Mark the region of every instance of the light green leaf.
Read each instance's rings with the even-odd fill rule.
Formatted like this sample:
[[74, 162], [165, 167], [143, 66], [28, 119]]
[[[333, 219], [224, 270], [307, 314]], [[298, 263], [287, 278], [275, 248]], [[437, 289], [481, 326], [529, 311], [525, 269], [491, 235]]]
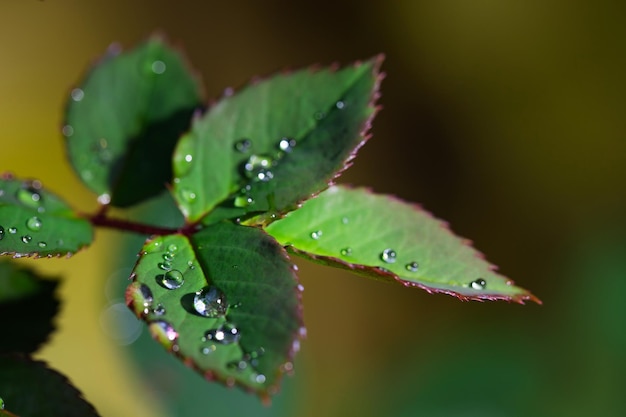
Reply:
[[146, 243], [133, 273], [133, 282], [127, 290], [127, 304], [138, 316], [146, 321], [155, 339], [208, 379], [221, 381], [228, 385], [236, 384], [265, 397], [276, 391], [281, 374], [292, 369], [292, 356], [297, 345], [301, 326], [300, 297], [294, 270], [285, 253], [275, 240], [259, 229], [226, 223], [217, 223], [198, 232], [189, 238], [179, 234], [154, 238]]
[[48, 257], [73, 254], [82, 248], [90, 244], [93, 239], [93, 230], [91, 224], [86, 220], [78, 217], [69, 206], [53, 194], [43, 189], [41, 183], [36, 180], [21, 181], [5, 175], [0, 180], [0, 255], [12, 255], [17, 258], [25, 256]]
[[108, 53], [89, 72], [78, 88], [73, 89], [68, 100], [65, 125], [63, 129], [70, 160], [76, 172], [85, 184], [99, 195], [100, 203], [126, 207], [154, 196], [165, 189], [165, 184], [171, 181], [171, 160], [174, 147], [180, 135], [188, 129], [193, 112], [201, 105], [202, 95], [198, 81], [189, 71], [182, 56], [156, 36], [132, 50], [121, 54], [118, 47], [111, 47]]
[[342, 186], [333, 186], [315, 198], [308, 201], [300, 208], [268, 226], [265, 230], [273, 236], [291, 252], [317, 262], [343, 268], [378, 279], [397, 282], [407, 286], [415, 286], [430, 292], [439, 292], [452, 295], [464, 300], [506, 300], [522, 303], [526, 300], [541, 302], [527, 290], [513, 285], [511, 280], [495, 272], [495, 267], [486, 261], [481, 254], [471, 247], [469, 242], [454, 235], [443, 222], [437, 220], [418, 206], [405, 203], [392, 197], [374, 194], [364, 189], [353, 189]]
[[203, 223], [208, 224], [227, 218], [249, 216], [270, 211], [279, 214], [295, 209], [297, 204], [326, 188], [331, 180], [346, 168], [357, 150], [366, 141], [364, 135], [375, 112], [374, 104], [381, 75], [378, 71], [383, 57], [377, 57], [368, 61], [343, 68], [307, 69], [279, 75], [251, 84], [234, 95], [224, 97], [203, 116], [193, 121], [191, 131], [181, 138], [174, 155], [174, 195], [183, 213], [189, 222], [196, 222], [208, 213], [212, 212]]

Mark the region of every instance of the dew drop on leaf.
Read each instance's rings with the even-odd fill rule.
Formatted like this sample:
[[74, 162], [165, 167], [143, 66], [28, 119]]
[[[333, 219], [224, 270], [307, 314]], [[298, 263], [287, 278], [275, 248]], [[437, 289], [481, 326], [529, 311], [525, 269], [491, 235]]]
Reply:
[[381, 260], [382, 260], [387, 263], [395, 263], [396, 261], [397, 254], [396, 253], [393, 249], [389, 248], [387, 248], [382, 252], [380, 256]]
[[159, 75], [163, 74], [166, 70], [166, 65], [163, 61], [159, 60], [157, 60], [152, 63], [151, 68], [152, 72], [153, 72], [158, 75]]
[[228, 369], [236, 371], [242, 371], [246, 369], [248, 365], [247, 361], [241, 360], [232, 361], [228, 363], [226, 365]]
[[319, 230], [311, 233], [311, 238], [315, 240], [317, 240], [322, 236], [323, 232], [320, 230]]
[[486, 282], [484, 279], [480, 278], [475, 280], [470, 283], [470, 287], [475, 290], [481, 290], [486, 288]]
[[226, 313], [227, 308], [227, 304], [225, 296], [216, 286], [208, 286], [195, 293], [194, 302], [194, 310], [201, 315], [208, 317], [214, 318], [222, 316]]
[[78, 102], [82, 101], [85, 95], [83, 90], [79, 88], [76, 88], [71, 91], [71, 94], [70, 94], [73, 101]]
[[340, 110], [344, 108], [345, 106], [345, 102], [344, 102], [340, 100], [341, 101], [337, 101], [336, 104], [337, 109], [341, 109]]
[[246, 195], [244, 196], [237, 196], [234, 201], [234, 205], [235, 207], [244, 208], [254, 204], [254, 199], [251, 197]]
[[170, 253], [174, 254], [178, 249], [177, 245], [174, 244], [170, 244], [167, 249]]
[[23, 235], [21, 239], [23, 243], [30, 243], [32, 239], [33, 238], [29, 235]]
[[252, 142], [248, 139], [242, 139], [238, 141], [234, 144], [234, 146], [235, 150], [241, 153], [245, 153], [249, 151], [252, 145]]
[[341, 255], [344, 256], [350, 256], [352, 253], [352, 249], [348, 247], [341, 250]]
[[207, 347], [203, 347], [201, 350], [201, 353], [205, 355], [208, 355], [212, 353], [217, 349], [216, 345], [213, 344]]
[[216, 329], [213, 329], [206, 332], [204, 336], [206, 340], [216, 342], [222, 344], [229, 344], [237, 342], [241, 336], [237, 328], [233, 325], [229, 323], [225, 323], [225, 324]]
[[166, 312], [166, 310], [164, 306], [160, 303], [153, 309], [153, 313], [156, 315], [161, 316], [165, 314]]
[[168, 271], [172, 269], [172, 266], [171, 262], [167, 261], [165, 261], [158, 264], [158, 268], [165, 271]]
[[41, 188], [41, 183], [38, 181], [25, 182], [22, 187], [16, 191], [16, 197], [20, 203], [21, 203], [25, 206], [32, 208], [37, 208], [41, 206], [42, 202], [42, 198], [39, 192]]
[[162, 257], [164, 261], [169, 262], [170, 262], [174, 259], [174, 255], [172, 253], [168, 252], [166, 252]]
[[161, 276], [161, 284], [166, 288], [172, 290], [180, 288], [184, 283], [184, 278], [183, 273], [175, 269], [171, 269]]
[[245, 174], [248, 178], [253, 180], [267, 182], [273, 178], [273, 174], [269, 169], [272, 165], [274, 161], [271, 157], [267, 156], [259, 155], [251, 155], [249, 159], [245, 162], [244, 167]]
[[47, 243], [42, 241], [40, 242], [38, 242], [38, 246], [41, 248], [45, 248], [47, 245]]
[[0, 239], [1, 241], [4, 237], [5, 231], [4, 227], [0, 226]]
[[9, 227], [11, 228], [8, 228], [8, 232], [11, 234], [16, 234], [17, 232], [17, 228], [13, 227]]
[[419, 266], [420, 265], [416, 262], [414, 261], [405, 265], [406, 270], [410, 271], [411, 272], [415, 272], [418, 270]]
[[180, 194], [183, 200], [189, 203], [193, 202], [196, 198], [196, 194], [194, 191], [184, 188], [180, 190]]
[[37, 217], [30, 217], [26, 222], [26, 227], [32, 231], [38, 231], [41, 229], [42, 225], [42, 221]]
[[297, 143], [295, 139], [291, 138], [283, 137], [280, 141], [278, 145], [278, 146], [280, 150], [288, 153], [291, 152], [296, 145]]

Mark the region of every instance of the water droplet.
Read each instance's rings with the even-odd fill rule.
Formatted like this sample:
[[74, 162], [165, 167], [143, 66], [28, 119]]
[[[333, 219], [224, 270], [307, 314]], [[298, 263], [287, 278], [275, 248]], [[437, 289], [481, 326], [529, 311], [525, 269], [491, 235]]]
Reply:
[[190, 154], [186, 154], [188, 155], [185, 155], [184, 159], [187, 163], [191, 163], [193, 159], [193, 156]]
[[147, 285], [144, 284], [140, 284], [137, 293], [136, 292], [137, 297], [137, 301], [139, 301], [143, 306], [143, 307], [147, 308], [151, 306], [153, 302], [153, 295], [150, 289]]
[[83, 100], [84, 96], [85, 95], [83, 90], [79, 88], [76, 88], [71, 91], [71, 97], [75, 102], [79, 102]]
[[419, 268], [419, 264], [417, 262], [413, 261], [405, 265], [405, 267], [408, 271], [412, 272], [416, 272], [418, 269]]
[[32, 239], [33, 238], [29, 235], [23, 235], [21, 239], [23, 243], [30, 243]]
[[297, 144], [296, 139], [283, 137], [280, 141], [278, 145], [279, 149], [282, 151], [290, 153], [296, 145]]
[[220, 328], [210, 330], [205, 333], [205, 339], [208, 340], [223, 344], [229, 344], [237, 342], [241, 336], [238, 329], [233, 325], [229, 323], [226, 323], [219, 327]]
[[158, 75], [163, 74], [166, 70], [166, 65], [163, 61], [159, 60], [157, 60], [152, 63], [151, 68], [154, 73]]
[[166, 310], [164, 306], [160, 303], [153, 309], [153, 313], [156, 315], [161, 316], [165, 314], [166, 312]]
[[314, 114], [314, 118], [317, 120], [321, 120], [325, 118], [326, 116], [327, 115], [323, 112], [319, 111]]
[[234, 202], [234, 206], [237, 207], [244, 208], [254, 204], [254, 200], [252, 197], [245, 195], [247, 196], [239, 196], [235, 198]]
[[42, 241], [40, 242], [38, 242], [38, 246], [41, 248], [45, 248], [47, 245], [47, 243]]
[[197, 292], [194, 298], [194, 309], [200, 314], [207, 317], [215, 318], [224, 315], [227, 309], [227, 305], [225, 295], [217, 288], [213, 286], [208, 286]]
[[352, 253], [352, 249], [348, 247], [341, 250], [341, 255], [346, 256], [350, 256]]
[[167, 249], [173, 255], [178, 249], [177, 245], [173, 244], [170, 244]]
[[336, 102], [336, 107], [339, 109], [343, 109], [345, 106], [345, 102], [344, 102], [340, 100]]
[[273, 164], [273, 159], [267, 156], [259, 155], [252, 155], [244, 165], [244, 170], [247, 177], [254, 180], [266, 182], [273, 178], [273, 174], [269, 169]]
[[166, 252], [162, 257], [164, 261], [169, 262], [170, 262], [174, 259], [174, 255], [170, 252]]
[[172, 265], [171, 262], [165, 261], [158, 264], [159, 269], [166, 271], [168, 271], [172, 269]]
[[17, 232], [17, 228], [13, 227], [9, 227], [11, 228], [8, 228], [8, 232], [11, 234], [16, 234]]
[[36, 208], [42, 205], [42, 197], [40, 193], [41, 187], [41, 183], [38, 181], [31, 181], [29, 182], [25, 182], [20, 189], [18, 189], [16, 193], [16, 197], [20, 203], [28, 207], [32, 208]]
[[481, 278], [480, 278], [473, 281], [470, 283], [470, 287], [475, 290], [481, 290], [486, 288], [486, 284], [487, 284], [485, 280]]
[[149, 330], [153, 337], [159, 342], [166, 347], [170, 348], [173, 350], [177, 350], [174, 345], [174, 344], [178, 338], [178, 334], [175, 330], [172, 325], [165, 321], [161, 320], [150, 322], [149, 326]]
[[40, 230], [42, 226], [42, 222], [39, 218], [35, 217], [30, 217], [26, 222], [26, 227], [32, 231], [38, 231]]
[[304, 290], [304, 286], [301, 284], [299, 284], [298, 283], [297, 288], [299, 292], [303, 292]]
[[99, 195], [97, 199], [98, 203], [102, 205], [107, 205], [110, 203], [111, 199], [110, 195], [106, 193], [102, 193], [104, 194]]
[[265, 375], [261, 374], [256, 374], [258, 375], [254, 376], [254, 382], [261, 384], [265, 383], [266, 382], [266, 378]]
[[213, 353], [217, 348], [217, 346], [213, 344], [207, 347], [203, 347], [201, 350], [201, 353], [205, 355], [207, 355]]
[[349, 223], [349, 218], [347, 217], [343, 217], [341, 220], [342, 224], [344, 224], [344, 225]]
[[241, 153], [245, 153], [249, 151], [252, 145], [252, 142], [248, 139], [242, 139], [238, 141], [234, 144], [234, 146], [235, 150]]
[[195, 267], [192, 261], [188, 261], [187, 264], [187, 265], [190, 270], [194, 270], [195, 268]]
[[0, 239], [1, 241], [4, 237], [5, 231], [4, 227], [0, 226]]
[[393, 249], [387, 248], [382, 252], [380, 256], [381, 260], [382, 260], [387, 263], [395, 263], [396, 261], [397, 254], [396, 253]]
[[240, 360], [238, 361], [232, 361], [228, 363], [226, 365], [228, 369], [235, 371], [242, 371], [246, 369], [248, 365], [248, 363], [244, 360]]
[[189, 203], [193, 202], [196, 198], [196, 194], [194, 191], [184, 188], [180, 190], [180, 195], [185, 202]]
[[184, 278], [183, 273], [175, 269], [172, 269], [163, 274], [161, 280], [161, 284], [166, 288], [172, 290], [180, 288], [184, 283]]
[[74, 134], [74, 128], [70, 125], [64, 125], [62, 129], [62, 133], [65, 137], [69, 138], [70, 137]]
[[314, 238], [312, 239], [317, 240], [322, 236], [323, 232], [320, 230], [319, 230], [311, 233], [311, 238]]

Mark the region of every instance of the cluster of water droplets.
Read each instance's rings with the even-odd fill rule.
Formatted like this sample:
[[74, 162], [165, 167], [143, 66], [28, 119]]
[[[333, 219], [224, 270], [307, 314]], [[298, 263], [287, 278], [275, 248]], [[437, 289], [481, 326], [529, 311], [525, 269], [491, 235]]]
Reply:
[[[43, 202], [43, 196], [41, 192], [42, 187], [40, 181], [26, 181], [15, 191], [15, 198], [21, 205], [31, 209], [36, 209], [38, 213], [44, 213], [45, 209]], [[25, 222], [26, 232], [19, 237], [20, 241], [25, 244], [30, 244], [33, 240], [32, 233], [41, 231], [44, 222], [37, 216], [30, 216]], [[17, 226], [11, 226], [6, 229], [0, 225], [0, 241], [4, 239], [7, 233], [11, 235], [17, 235], [19, 230]], [[38, 241], [37, 246], [44, 249], [48, 244], [43, 241]], [[1, 190], [0, 196], [5, 193]]]

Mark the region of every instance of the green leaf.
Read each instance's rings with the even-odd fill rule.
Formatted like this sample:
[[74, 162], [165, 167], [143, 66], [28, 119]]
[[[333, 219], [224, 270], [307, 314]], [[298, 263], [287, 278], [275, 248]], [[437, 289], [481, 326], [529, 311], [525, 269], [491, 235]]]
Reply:
[[27, 256], [48, 257], [73, 254], [93, 241], [93, 230], [91, 224], [86, 220], [78, 217], [68, 205], [53, 194], [43, 189], [41, 183], [36, 180], [29, 180], [23, 181], [14, 179], [9, 175], [5, 175], [0, 178], [0, 255], [12, 255], [17, 258]]
[[378, 70], [383, 57], [376, 58], [341, 69], [333, 67], [316, 70], [307, 69], [287, 74], [280, 74], [266, 80], [253, 83], [234, 95], [224, 97], [202, 117], [194, 120], [191, 131], [181, 138], [174, 155], [174, 194], [183, 213], [189, 222], [195, 222], [220, 205], [204, 223], [208, 224], [223, 219], [252, 215], [269, 211], [281, 214], [296, 208], [298, 204], [324, 189], [348, 164], [365, 140], [364, 135], [376, 110], [374, 105], [381, 76]]
[[299, 331], [301, 327], [300, 294], [294, 270], [285, 252], [274, 239], [258, 228], [246, 227], [225, 222], [212, 225], [188, 237], [178, 234], [154, 238], [145, 244], [133, 273], [133, 282], [128, 288], [126, 295], [128, 305], [138, 316], [146, 321], [154, 338], [166, 348], [208, 379], [221, 381], [228, 385], [236, 384], [265, 398], [276, 391], [281, 374], [292, 369], [292, 357], [299, 344]]
[[127, 53], [120, 53], [117, 48], [110, 48], [107, 54], [89, 72], [78, 88], [73, 89], [68, 100], [65, 125], [63, 129], [70, 160], [75, 170], [84, 183], [100, 196], [99, 201], [105, 205], [110, 201], [114, 206], [126, 207], [156, 195], [164, 189], [165, 184], [171, 181], [171, 160], [174, 147], [180, 135], [188, 129], [192, 113], [201, 105], [202, 95], [198, 80], [188, 70], [182, 56], [157, 37], [153, 38]]
[[30, 269], [19, 267], [14, 262], [0, 261], [0, 317], [4, 317], [0, 354], [11, 352], [33, 353], [40, 345], [46, 341], [54, 329], [53, 320], [59, 309], [59, 302], [55, 294], [59, 282], [41, 279], [35, 272]]
[[68, 381], [66, 377], [51, 369], [43, 362], [17, 355], [0, 355], [0, 396], [4, 402], [6, 409], [21, 417], [49, 417], [53, 416], [76, 417], [98, 417], [97, 413], [93, 406], [84, 400], [81, 393]]
[[463, 300], [506, 300], [522, 303], [526, 300], [541, 302], [527, 290], [514, 286], [512, 281], [495, 272], [495, 267], [484, 260], [483, 256], [469, 245], [468, 241], [455, 236], [444, 223], [434, 218], [418, 206], [405, 203], [392, 197], [374, 194], [364, 189], [352, 189], [335, 185], [306, 203], [300, 209], [269, 225], [266, 230], [291, 252], [320, 263], [343, 268], [378, 279], [397, 282], [407, 286], [415, 286], [430, 292], [439, 292], [455, 296]]

